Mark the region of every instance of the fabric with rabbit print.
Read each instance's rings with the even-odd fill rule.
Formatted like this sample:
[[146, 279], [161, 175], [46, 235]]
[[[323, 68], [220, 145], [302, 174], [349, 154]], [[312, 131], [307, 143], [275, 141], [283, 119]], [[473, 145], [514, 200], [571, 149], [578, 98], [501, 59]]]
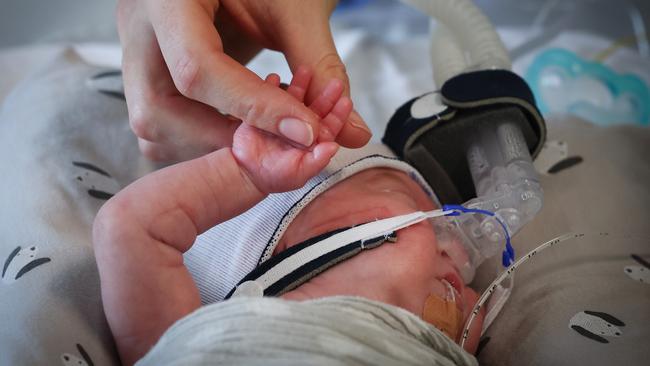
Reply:
[[51, 259], [47, 257], [38, 258], [38, 249], [36, 246], [32, 246], [25, 248], [18, 246], [10, 253], [4, 262], [2, 273], [2, 281], [6, 284], [12, 284], [31, 271], [42, 265], [51, 261]]
[[75, 174], [75, 178], [81, 185], [87, 189], [87, 193], [92, 197], [102, 200], [107, 200], [120, 190], [120, 185], [110, 174], [98, 167], [92, 164], [85, 162], [75, 161], [71, 163], [78, 168]]
[[581, 335], [600, 343], [610, 343], [605, 337], [619, 337], [623, 334], [619, 327], [625, 326], [625, 323], [608, 313], [585, 310], [574, 315], [569, 322], [569, 327]]
[[62, 366], [94, 366], [94, 364], [88, 353], [86, 351], [81, 344], [76, 344], [77, 349], [81, 357], [79, 357], [73, 354], [67, 353], [62, 354], [61, 356]]

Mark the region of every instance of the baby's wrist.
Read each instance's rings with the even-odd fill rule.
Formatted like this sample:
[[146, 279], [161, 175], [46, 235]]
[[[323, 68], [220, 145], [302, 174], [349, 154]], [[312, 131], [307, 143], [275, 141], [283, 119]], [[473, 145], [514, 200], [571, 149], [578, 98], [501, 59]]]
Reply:
[[251, 194], [259, 196], [259, 202], [271, 193], [269, 189], [265, 185], [254, 178], [252, 173], [247, 169], [245, 164], [238, 159], [236, 155], [230, 147], [221, 150], [227, 150], [230, 156], [237, 167], [240, 177], [242, 184], [246, 190], [251, 192]]

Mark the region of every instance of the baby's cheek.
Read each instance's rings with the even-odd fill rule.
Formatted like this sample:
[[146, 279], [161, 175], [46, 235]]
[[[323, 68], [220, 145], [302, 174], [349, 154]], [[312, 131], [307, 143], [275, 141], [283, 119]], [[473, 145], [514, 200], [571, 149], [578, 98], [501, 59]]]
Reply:
[[475, 305], [478, 300], [480, 296], [477, 292], [472, 289], [472, 288], [465, 286], [461, 295], [462, 295], [465, 304], [464, 317], [468, 317], [472, 310], [474, 305]]
[[[464, 349], [473, 354], [476, 350], [478, 346], [484, 317], [485, 317], [485, 308], [482, 308], [473, 320]], [[480, 296], [472, 289], [468, 287], [465, 287], [462, 294], [465, 306], [464, 309], [464, 322], [466, 327], [472, 311]]]

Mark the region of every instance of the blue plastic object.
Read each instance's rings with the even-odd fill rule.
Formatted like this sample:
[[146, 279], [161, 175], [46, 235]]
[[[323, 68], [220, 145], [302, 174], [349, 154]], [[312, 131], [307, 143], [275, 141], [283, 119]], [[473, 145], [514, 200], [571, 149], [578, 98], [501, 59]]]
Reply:
[[650, 125], [650, 91], [646, 83], [640, 78], [632, 74], [621, 74], [616, 72], [602, 63], [586, 60], [568, 50], [557, 48], [552, 48], [543, 52], [536, 57], [527, 71], [525, 77], [533, 91], [539, 108], [545, 114], [559, 112], [573, 114], [597, 124], [606, 125], [625, 123], [633, 123], [643, 125]]
[[474, 209], [465, 207], [461, 205], [453, 205], [443, 205], [443, 210], [446, 211], [450, 210], [454, 211], [445, 216], [457, 216], [463, 213], [476, 213], [494, 217], [501, 226], [504, 231], [506, 240], [505, 248], [502, 253], [502, 265], [506, 268], [511, 265], [514, 261], [515, 257], [515, 253], [514, 249], [511, 244], [511, 239], [509, 233], [505, 224], [495, 213], [487, 210], [479, 209]]

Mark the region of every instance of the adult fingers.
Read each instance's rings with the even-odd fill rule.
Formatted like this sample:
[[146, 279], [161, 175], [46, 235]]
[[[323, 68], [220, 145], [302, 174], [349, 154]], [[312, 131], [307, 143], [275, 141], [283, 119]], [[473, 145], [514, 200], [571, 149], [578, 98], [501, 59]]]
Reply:
[[257, 55], [263, 48], [256, 39], [247, 35], [236, 22], [234, 22], [232, 14], [221, 8], [216, 12], [214, 24], [221, 39], [223, 52], [228, 55], [239, 63], [245, 65]]
[[[282, 34], [282, 51], [292, 69], [300, 65], [304, 65], [313, 70], [313, 78], [305, 97], [305, 101], [309, 104], [317, 98], [330, 80], [334, 78], [342, 81], [344, 86], [343, 95], [350, 96], [349, 81], [345, 67], [336, 50], [329, 25], [328, 15], [324, 9], [320, 12], [309, 9], [309, 14], [304, 14], [303, 21], [287, 24]], [[361, 147], [369, 141], [371, 133], [364, 121], [357, 112], [353, 112], [348, 119], [337, 137], [337, 142], [346, 147]]]
[[194, 151], [196, 155], [191, 155], [192, 158], [232, 144], [232, 136], [240, 121], [220, 114], [209, 106], [175, 95], [177, 96], [158, 96], [149, 99], [146, 109], [139, 109], [132, 113], [131, 126], [136, 135], [147, 140], [168, 145], [175, 146], [180, 150]]
[[138, 137], [138, 146], [143, 155], [153, 162], [162, 163], [175, 163], [190, 160], [207, 154], [216, 150], [206, 150], [201, 147], [198, 147], [194, 145], [186, 146], [182, 148], [176, 145], [170, 144], [152, 142]]
[[155, 162], [173, 162], [181, 160], [179, 156], [178, 151], [173, 147], [162, 144], [156, 143], [140, 138], [138, 138], [138, 145], [140, 150], [144, 156], [151, 160]]
[[233, 132], [238, 123], [226, 118], [211, 107], [178, 95], [163, 59], [152, 26], [138, 7], [139, 3], [131, 1], [121, 1], [118, 7], [118, 27], [123, 48], [123, 73], [125, 93], [129, 114], [129, 119], [133, 132], [140, 138], [160, 146], [166, 146], [163, 153], [160, 147], [153, 148], [147, 144], [140, 144], [142, 152], [148, 157], [160, 161], [165, 159], [176, 160], [180, 157], [192, 158], [231, 144]]
[[272, 86], [222, 52], [221, 41], [213, 23], [216, 6], [201, 4], [197, 2], [168, 0], [166, 1], [149, 1], [148, 8], [156, 35], [176, 88], [186, 97], [211, 105], [223, 113], [232, 115], [249, 124], [277, 135], [283, 136], [303, 146], [311, 146], [318, 131], [318, 117], [305, 106], [283, 90]]

